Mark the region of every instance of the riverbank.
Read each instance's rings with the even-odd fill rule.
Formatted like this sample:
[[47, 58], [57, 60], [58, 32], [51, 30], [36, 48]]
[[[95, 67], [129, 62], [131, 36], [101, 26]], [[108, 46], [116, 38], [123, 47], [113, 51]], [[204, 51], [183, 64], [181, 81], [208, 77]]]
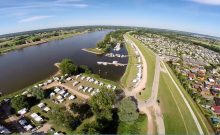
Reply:
[[57, 71], [53, 74], [46, 78], [42, 80], [32, 84], [24, 88], [8, 94], [4, 94], [3, 91], [0, 97], [0, 103], [3, 99], [10, 98], [11, 98], [21, 93], [22, 93], [28, 89], [40, 83], [42, 83], [51, 78], [55, 76], [60, 76], [61, 74], [61, 70], [60, 72], [59, 65], [61, 63], [55, 63], [54, 66], [57, 67]]
[[[54, 77], [58, 77], [62, 76], [61, 71], [59, 67], [59, 64], [61, 63], [55, 63], [54, 66], [55, 66], [59, 69], [57, 69], [57, 72], [56, 72], [50, 76], [42, 80], [32, 84], [24, 88], [14, 92], [8, 94], [4, 94], [4, 92], [1, 97], [0, 95], [0, 102], [1, 102], [5, 99], [11, 98], [18, 95], [22, 95], [22, 92], [23, 94], [26, 90], [27, 91], [33, 87], [39, 84], [41, 84], [48, 80], [52, 79]], [[100, 77], [99, 75], [95, 74], [90, 74], [82, 73], [83, 76], [87, 77], [91, 77], [95, 79], [103, 82], [104, 83], [109, 84], [113, 86], [115, 86], [119, 89], [121, 89], [122, 88], [120, 84], [116, 82], [106, 79]]]
[[93, 53], [94, 54], [101, 55], [105, 53], [103, 50], [95, 48], [83, 48], [82, 50], [86, 52]]
[[28, 43], [20, 45], [13, 46], [9, 47], [3, 48], [0, 49], [0, 55], [2, 55], [6, 54], [11, 51], [16, 50], [22, 49], [28, 47], [38, 45], [49, 42], [49, 41], [60, 40], [74, 36], [88, 33], [84, 31], [85, 32], [79, 32], [71, 34], [63, 35], [59, 36], [46, 39], [42, 39], [41, 41], [31, 42], [33, 43]]
[[56, 76], [61, 75], [60, 66], [59, 68], [60, 64], [61, 63], [55, 63], [54, 66], [57, 67], [57, 72], [52, 76]]

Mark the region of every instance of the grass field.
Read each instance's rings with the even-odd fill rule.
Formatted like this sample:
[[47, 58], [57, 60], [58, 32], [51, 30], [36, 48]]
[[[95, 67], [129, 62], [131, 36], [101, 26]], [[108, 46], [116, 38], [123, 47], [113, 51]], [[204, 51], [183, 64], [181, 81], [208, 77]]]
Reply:
[[117, 134], [146, 134], [147, 132], [147, 119], [146, 115], [141, 114], [140, 116], [139, 114], [139, 117], [135, 122], [131, 123], [120, 122], [118, 128]]
[[121, 81], [122, 85], [128, 89], [129, 91], [130, 89], [128, 88], [131, 88], [133, 84], [132, 81], [136, 76], [137, 72], [137, 68], [135, 64], [137, 64], [137, 57], [136, 59], [134, 51], [131, 45], [127, 44], [126, 43], [126, 48], [128, 52], [129, 57], [128, 62], [128, 66], [127, 64], [126, 70], [120, 81]]
[[156, 58], [155, 54], [142, 43], [140, 41], [129, 35], [127, 35], [130, 39], [134, 41], [134, 42], [138, 47], [141, 51], [144, 56], [147, 63], [147, 81], [146, 85], [145, 90], [141, 92], [141, 95], [138, 95], [139, 99], [144, 100], [148, 99], [150, 97], [152, 89], [153, 82], [154, 78], [155, 70], [155, 64]]
[[177, 91], [175, 86], [172, 82], [169, 76], [165, 73], [161, 73], [160, 80], [159, 88], [159, 92], [158, 96], [160, 101], [160, 105], [162, 109], [164, 119], [165, 127], [166, 134], [197, 134], [199, 133], [192, 117], [186, 105], [178, 91]]
[[165, 64], [171, 75], [181, 90], [187, 100], [192, 108], [192, 109], [194, 112], [203, 130], [204, 134], [214, 134], [213, 128], [211, 126], [209, 122], [205, 116], [200, 109], [198, 105], [194, 102], [190, 96], [182, 86], [172, 71], [167, 64]]

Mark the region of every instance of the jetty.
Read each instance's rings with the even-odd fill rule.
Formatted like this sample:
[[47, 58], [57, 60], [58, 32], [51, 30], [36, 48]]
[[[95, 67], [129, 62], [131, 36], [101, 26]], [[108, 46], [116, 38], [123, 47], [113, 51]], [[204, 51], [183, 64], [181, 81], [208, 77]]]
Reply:
[[105, 54], [106, 57], [112, 57], [112, 58], [116, 57], [120, 58], [124, 58], [128, 57], [128, 55], [118, 54], [110, 53]]
[[113, 50], [116, 51], [120, 51], [121, 47], [121, 44], [119, 43], [117, 43]]
[[126, 66], [128, 64], [118, 63], [118, 61], [108, 62], [104, 62], [98, 61], [97, 63], [98, 65], [102, 65], [107, 66], [108, 65], [121, 66]]

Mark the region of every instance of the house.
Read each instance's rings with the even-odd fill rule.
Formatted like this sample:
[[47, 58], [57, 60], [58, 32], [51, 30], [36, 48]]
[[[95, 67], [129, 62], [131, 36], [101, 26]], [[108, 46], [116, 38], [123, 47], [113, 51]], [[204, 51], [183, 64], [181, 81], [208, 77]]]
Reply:
[[33, 129], [33, 126], [27, 122], [28, 121], [23, 118], [18, 121], [21, 126], [27, 131], [31, 131], [29, 130]]
[[220, 106], [220, 98], [216, 97], [214, 97], [215, 104], [216, 106]]
[[216, 74], [217, 73], [217, 69], [213, 69], [212, 72], [212, 74]]
[[59, 92], [61, 89], [57, 87], [54, 89], [54, 92], [59, 93]]
[[204, 88], [203, 88], [201, 92], [201, 94], [205, 96], [206, 95], [210, 95], [210, 91], [208, 89]]
[[204, 69], [200, 69], [198, 72], [198, 74], [203, 76], [204, 74], [205, 76], [206, 70]]
[[78, 88], [78, 90], [82, 90], [84, 87], [85, 86], [80, 85]]
[[199, 84], [195, 83], [196, 84], [192, 84], [192, 87], [198, 90], [201, 89]]
[[109, 84], [105, 87], [107, 87], [107, 89], [111, 89], [112, 86]]
[[209, 88], [210, 88], [210, 82], [209, 81], [205, 81], [204, 83], [204, 87]]
[[197, 78], [201, 81], [204, 81], [205, 79], [205, 77], [199, 77]]
[[71, 85], [75, 86], [80, 83], [77, 81], [76, 81]]
[[113, 86], [112, 89], [115, 90], [116, 88], [116, 86]]
[[80, 74], [75, 77], [77, 80], [81, 75]]
[[50, 98], [56, 95], [55, 94], [54, 92], [53, 92], [50, 93]]
[[214, 79], [210, 78], [208, 78], [208, 80], [210, 83], [214, 83], [216, 81]]
[[212, 109], [218, 116], [220, 113], [220, 106], [213, 106]]
[[26, 109], [28, 108], [24, 108], [20, 110], [19, 109], [18, 114], [22, 115], [26, 114], [28, 110]]
[[212, 89], [210, 91], [212, 95], [216, 95], [220, 92], [219, 91]]
[[197, 73], [199, 70], [199, 68], [197, 67], [195, 67], [190, 70], [192, 73]]
[[82, 75], [81, 80], [84, 80], [86, 78], [83, 76]]
[[43, 110], [46, 112], [50, 111], [50, 108], [49, 107], [45, 107]]
[[42, 122], [43, 120], [43, 118], [36, 113], [32, 113], [30, 116], [36, 121], [38, 122]]
[[11, 133], [8, 129], [1, 125], [0, 126], [0, 134], [10, 134]]
[[212, 124], [219, 124], [220, 123], [220, 119], [216, 117], [212, 117], [211, 119], [210, 117]]
[[76, 96], [75, 95], [71, 95], [69, 98], [69, 100], [72, 100], [76, 98]]
[[220, 85], [214, 85], [210, 88], [215, 90], [217, 91], [220, 91]]
[[196, 75], [192, 73], [189, 73], [188, 76], [189, 81], [190, 80], [194, 80], [196, 77]]
[[69, 77], [65, 79], [68, 81], [71, 81], [72, 79], [73, 78]]
[[39, 103], [37, 106], [42, 109], [43, 108], [46, 106], [44, 103]]

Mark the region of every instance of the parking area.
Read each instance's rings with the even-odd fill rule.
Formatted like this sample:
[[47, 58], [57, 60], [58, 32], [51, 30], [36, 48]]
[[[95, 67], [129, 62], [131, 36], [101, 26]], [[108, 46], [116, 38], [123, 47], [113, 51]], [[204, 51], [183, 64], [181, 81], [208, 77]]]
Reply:
[[[115, 85], [110, 83], [103, 79], [97, 79], [88, 75], [79, 74], [75, 76], [68, 76], [68, 75], [52, 77], [52, 78], [41, 83], [36, 84], [33, 88], [37, 88], [42, 89], [47, 93], [47, 97], [41, 100], [31, 107], [30, 109], [24, 108], [16, 112], [16, 114], [9, 115], [8, 121], [13, 119], [13, 121], [16, 125], [14, 126], [17, 127], [16, 131], [21, 132], [19, 133], [26, 132], [32, 133], [35, 132], [42, 132], [47, 133], [64, 132], [58, 127], [56, 127], [50, 119], [50, 112], [54, 110], [54, 107], [63, 107], [67, 108], [67, 110], [71, 108], [70, 105], [75, 102], [76, 103], [84, 103], [88, 101], [90, 97], [95, 95], [100, 92], [102, 88], [114, 90], [118, 89]], [[28, 97], [32, 97], [31, 89], [28, 89], [19, 94]], [[15, 95], [18, 96], [20, 95]], [[19, 127], [19, 131], [18, 130]]]

